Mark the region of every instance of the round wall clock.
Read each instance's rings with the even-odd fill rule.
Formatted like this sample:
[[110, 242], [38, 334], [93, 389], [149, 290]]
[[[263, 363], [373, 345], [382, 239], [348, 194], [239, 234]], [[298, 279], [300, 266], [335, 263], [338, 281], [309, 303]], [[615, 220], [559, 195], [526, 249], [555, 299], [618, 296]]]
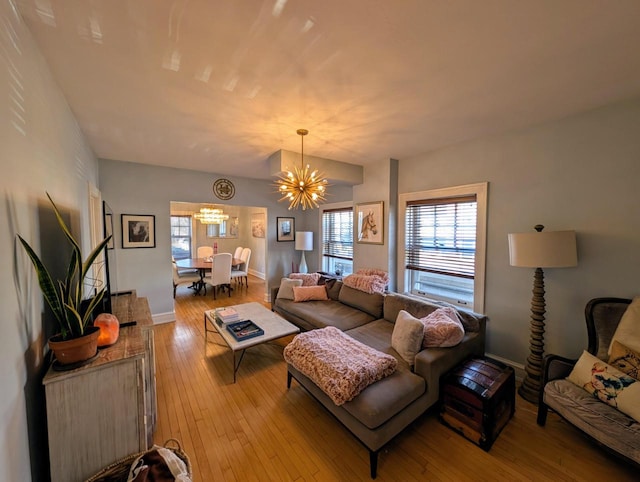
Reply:
[[235, 186], [231, 181], [227, 179], [222, 178], [216, 180], [213, 184], [213, 192], [219, 199], [224, 200], [228, 200], [232, 198], [235, 194]]

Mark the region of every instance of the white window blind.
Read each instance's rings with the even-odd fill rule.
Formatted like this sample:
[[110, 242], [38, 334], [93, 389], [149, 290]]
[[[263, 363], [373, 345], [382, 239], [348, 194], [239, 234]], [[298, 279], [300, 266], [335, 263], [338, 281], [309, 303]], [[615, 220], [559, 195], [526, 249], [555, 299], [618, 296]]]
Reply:
[[353, 260], [353, 208], [342, 208], [323, 211], [322, 219], [323, 227], [322, 254], [326, 257], [348, 260]]
[[406, 252], [406, 269], [471, 279], [475, 278], [475, 268], [477, 202], [475, 194], [470, 196], [409, 201], [406, 206]]

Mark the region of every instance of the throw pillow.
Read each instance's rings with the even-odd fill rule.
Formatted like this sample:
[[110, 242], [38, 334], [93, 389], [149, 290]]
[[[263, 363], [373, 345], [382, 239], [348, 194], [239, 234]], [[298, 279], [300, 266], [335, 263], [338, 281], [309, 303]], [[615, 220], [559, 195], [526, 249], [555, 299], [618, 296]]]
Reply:
[[343, 280], [344, 285], [369, 294], [378, 293], [384, 293], [386, 285], [382, 277], [374, 275], [352, 274], [345, 277]]
[[321, 275], [318, 273], [291, 273], [289, 276], [290, 279], [299, 279], [303, 281], [302, 286], [311, 286], [318, 285], [319, 280]]
[[409, 313], [403, 310], [400, 310], [396, 319], [392, 335], [391, 346], [409, 364], [413, 365], [416, 354], [421, 350], [424, 333], [424, 326], [422, 321], [414, 317]]
[[325, 288], [323, 285], [319, 285], [315, 286], [297, 286], [293, 288], [294, 298], [294, 302], [301, 302], [317, 300], [320, 301], [324, 301], [329, 299]]
[[279, 299], [285, 299], [294, 300], [294, 295], [293, 288], [297, 286], [302, 286], [302, 280], [297, 280], [286, 278], [282, 278], [280, 286], [276, 298]]
[[639, 369], [640, 371], [640, 353], [630, 349], [617, 341], [614, 341], [612, 347], [608, 363], [619, 370], [637, 380], [640, 380]]
[[616, 369], [588, 352], [584, 351], [567, 379], [576, 385], [585, 389], [596, 398], [628, 415], [640, 422], [640, 382]]
[[610, 356], [613, 343], [613, 341], [619, 341], [629, 348], [636, 351], [640, 351], [640, 296], [638, 296], [633, 299], [631, 304], [627, 308], [620, 321], [610, 344], [608, 353]]
[[341, 289], [343, 283], [335, 279], [330, 279], [325, 282], [325, 287], [327, 291], [329, 298], [336, 301], [339, 300], [339, 296]]
[[423, 347], [451, 347], [460, 343], [464, 337], [464, 327], [459, 319], [455, 309], [450, 307], [444, 307], [436, 310], [424, 318], [422, 318], [424, 325], [424, 332]]
[[372, 268], [364, 268], [362, 269], [358, 269], [355, 274], [359, 274], [367, 276], [377, 276], [381, 278], [386, 285], [389, 281], [389, 277], [387, 272], [383, 270]]

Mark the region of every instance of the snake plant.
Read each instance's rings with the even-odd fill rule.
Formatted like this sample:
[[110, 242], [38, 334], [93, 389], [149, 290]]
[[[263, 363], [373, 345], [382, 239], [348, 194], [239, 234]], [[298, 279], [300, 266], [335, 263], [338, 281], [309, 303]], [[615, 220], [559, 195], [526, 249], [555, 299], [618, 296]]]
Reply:
[[52, 205], [59, 225], [72, 247], [71, 258], [65, 279], [59, 279], [54, 282], [49, 272], [31, 246], [18, 234], [19, 240], [27, 253], [35, 269], [40, 287], [47, 303], [50, 307], [58, 324], [61, 337], [65, 340], [83, 336], [94, 309], [101, 301], [105, 293], [105, 288], [100, 289], [87, 305], [83, 307], [85, 281], [92, 265], [111, 238], [111, 235], [104, 239], [92, 251], [83, 263], [80, 246], [74, 238], [51, 197], [47, 192], [48, 198]]

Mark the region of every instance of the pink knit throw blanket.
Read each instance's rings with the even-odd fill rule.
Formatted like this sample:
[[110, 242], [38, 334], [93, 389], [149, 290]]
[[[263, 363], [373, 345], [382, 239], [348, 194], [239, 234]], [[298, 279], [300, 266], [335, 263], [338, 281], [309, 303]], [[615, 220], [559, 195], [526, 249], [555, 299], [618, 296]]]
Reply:
[[351, 400], [369, 385], [393, 373], [397, 365], [397, 361], [394, 357], [378, 351], [352, 338], [334, 327], [328, 327], [321, 329], [313, 330], [299, 334], [294, 339], [284, 350], [284, 357], [287, 362], [310, 379], [330, 397], [335, 404], [339, 406]]

